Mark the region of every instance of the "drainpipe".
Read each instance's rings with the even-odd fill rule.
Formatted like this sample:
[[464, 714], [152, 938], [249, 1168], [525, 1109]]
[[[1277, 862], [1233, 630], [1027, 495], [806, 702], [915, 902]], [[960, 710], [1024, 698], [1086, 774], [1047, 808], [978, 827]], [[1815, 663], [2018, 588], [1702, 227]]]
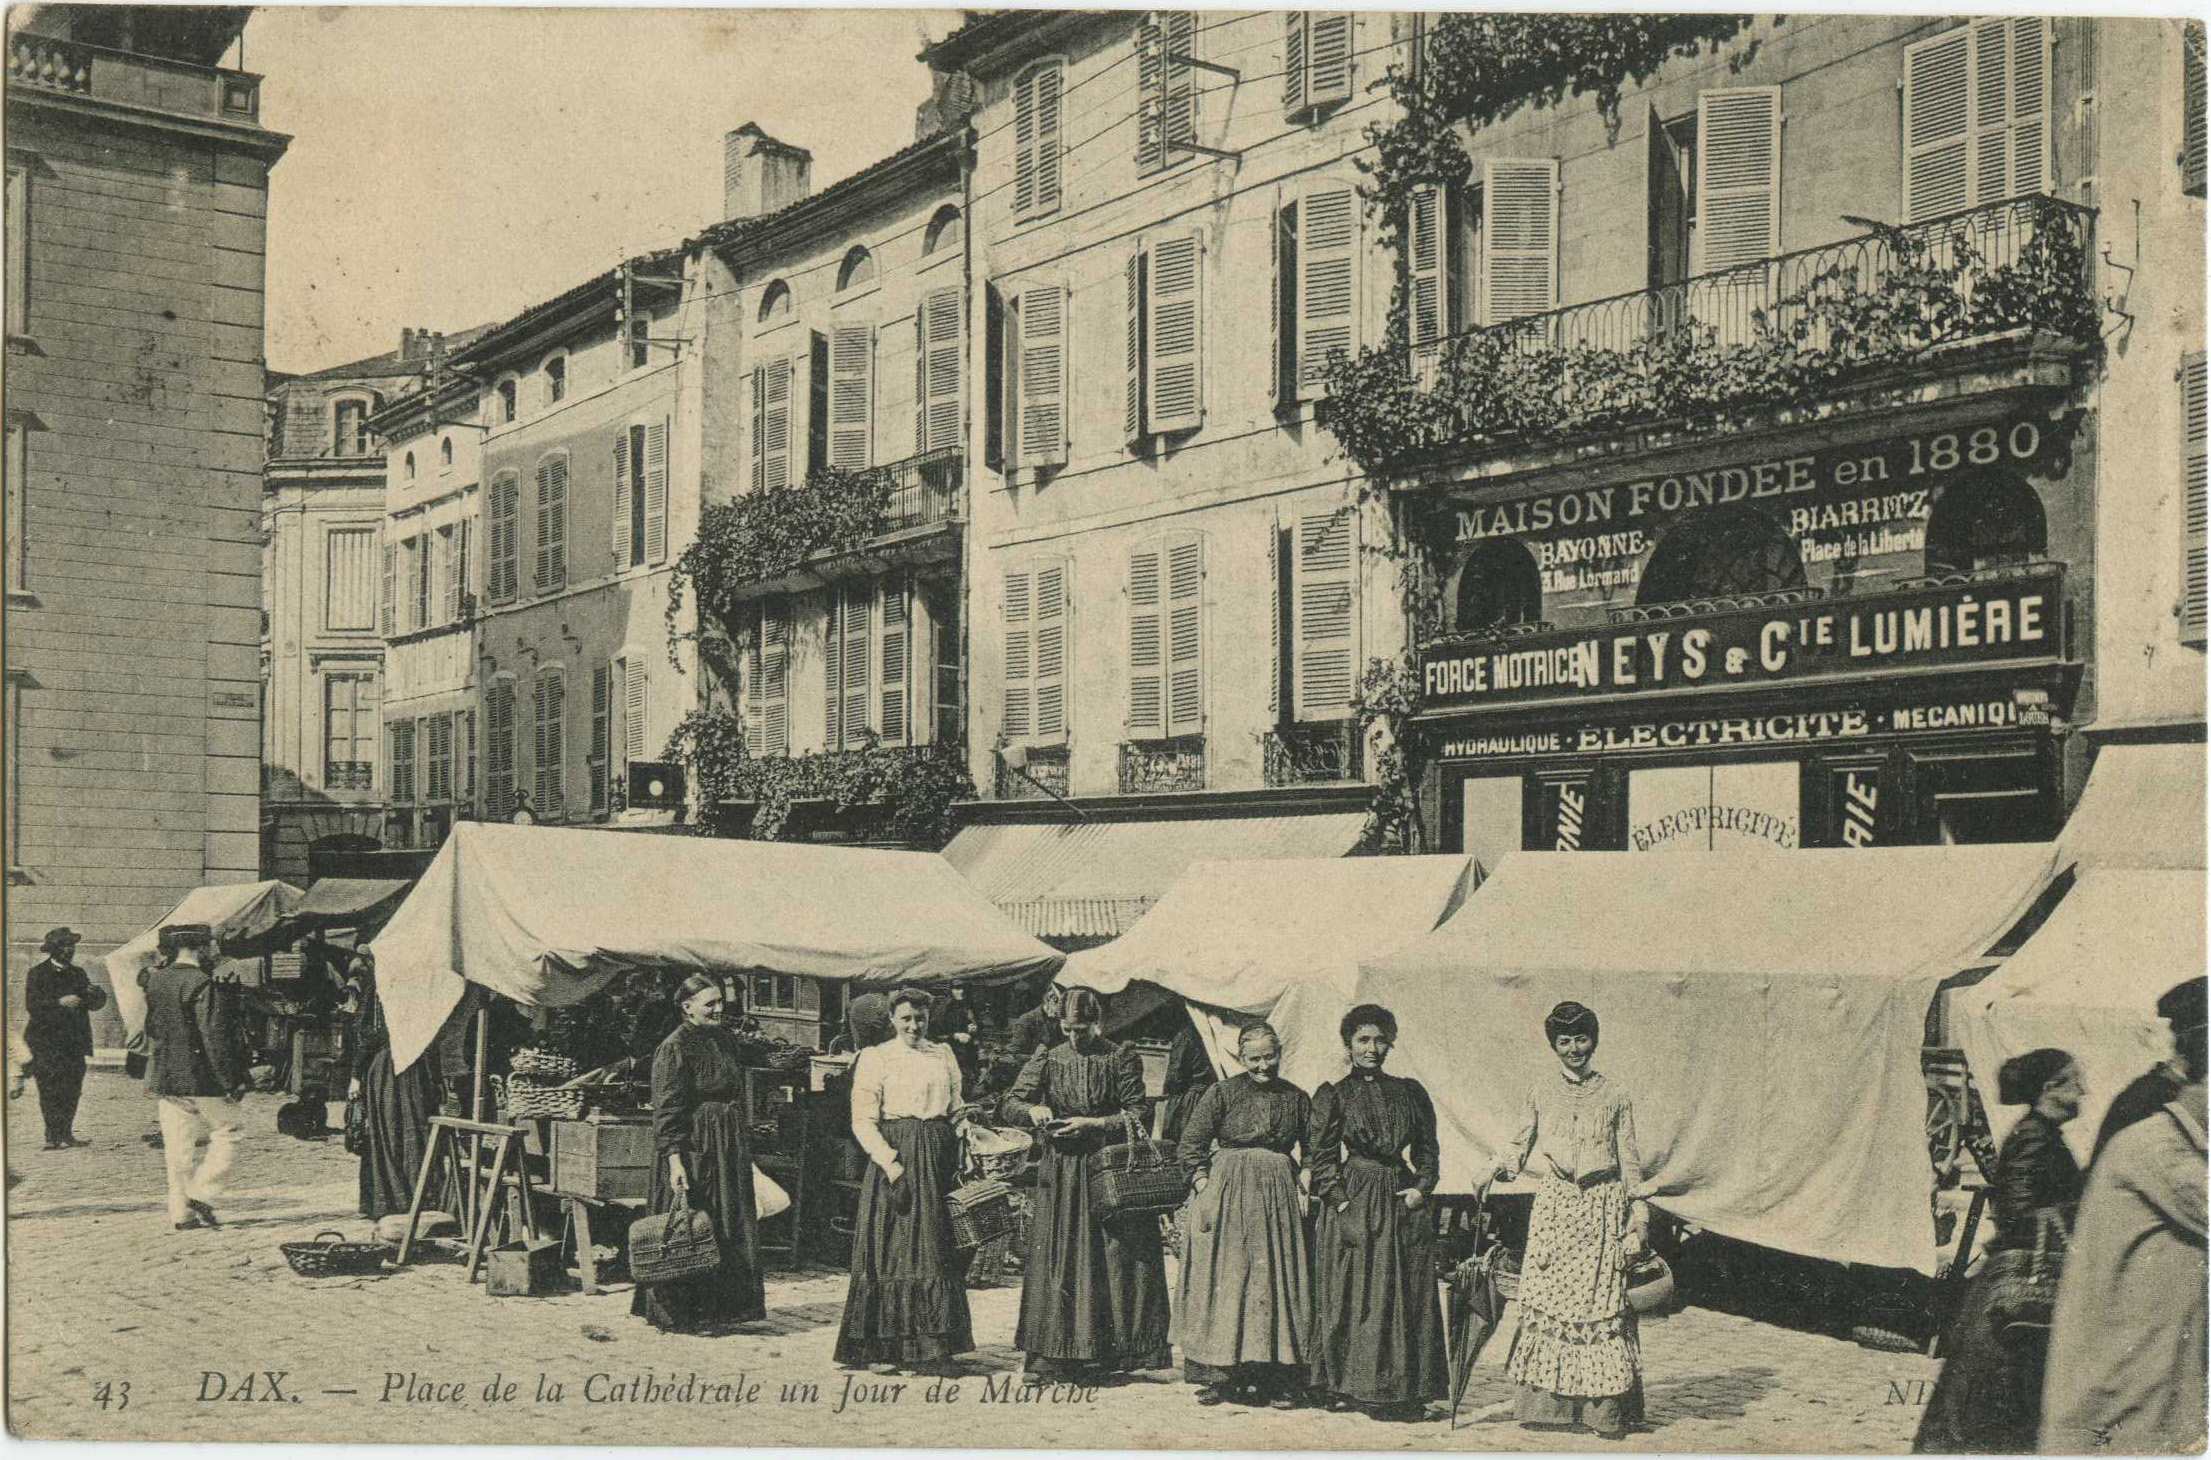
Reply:
[[[970, 676], [973, 618], [971, 610], [972, 577], [971, 564], [975, 550], [975, 483], [983, 448], [972, 404], [989, 386], [989, 380], [971, 367], [979, 356], [987, 370], [988, 340], [978, 353], [973, 329], [967, 339], [970, 369], [963, 373], [970, 386], [962, 411], [967, 453], [963, 462], [963, 488], [968, 498], [961, 544], [957, 601], [959, 609], [958, 685], [962, 712], [961, 739], [970, 759], [976, 738], [972, 731], [975, 708], [972, 700]], [[963, 305], [971, 322], [976, 318], [974, 252], [976, 233], [973, 224], [973, 167], [976, 133], [971, 121], [965, 125], [961, 155], [961, 219], [963, 231]], [[980, 312], [987, 332], [987, 304]]]

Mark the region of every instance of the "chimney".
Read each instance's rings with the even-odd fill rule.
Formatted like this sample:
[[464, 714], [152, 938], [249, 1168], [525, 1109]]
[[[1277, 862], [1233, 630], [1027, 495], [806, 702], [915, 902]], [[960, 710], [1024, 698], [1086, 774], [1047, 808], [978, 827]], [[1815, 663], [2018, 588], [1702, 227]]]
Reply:
[[777, 140], [765, 133], [756, 123], [749, 122], [725, 135], [724, 215], [727, 220], [755, 218], [773, 214], [809, 196], [811, 153]]
[[415, 358], [415, 331], [410, 328], [403, 328], [401, 332], [398, 356], [399, 363], [406, 363]]

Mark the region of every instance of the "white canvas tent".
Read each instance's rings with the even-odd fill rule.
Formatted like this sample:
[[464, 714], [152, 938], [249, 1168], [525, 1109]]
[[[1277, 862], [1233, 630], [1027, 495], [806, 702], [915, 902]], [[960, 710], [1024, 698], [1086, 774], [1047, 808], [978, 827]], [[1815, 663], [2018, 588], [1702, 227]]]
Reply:
[[624, 971], [648, 967], [779, 973], [884, 986], [1006, 979], [1056, 971], [1064, 956], [1021, 931], [937, 855], [462, 822], [371, 947], [398, 1068], [406, 1069], [430, 1046], [471, 983], [532, 1008], [579, 1003]]
[[1545, 1012], [1569, 997], [1595, 1008], [1603, 1025], [1597, 1065], [1632, 1093], [1645, 1176], [1659, 1207], [1720, 1234], [1821, 1259], [1932, 1271], [1935, 1259], [1920, 1052], [1929, 1002], [1940, 980], [1971, 961], [2013, 923], [2048, 881], [2054, 848], [2046, 844], [1652, 858], [1638, 853], [1524, 854], [1507, 859], [1464, 909], [1430, 936], [1364, 967], [1355, 994], [1393, 1008], [1402, 1030], [1392, 1069], [1423, 1081], [1438, 1107], [1445, 1191], [1474, 1189], [1518, 1128], [1532, 1082], [1559, 1077], [1541, 1030]]
[[1157, 984], [1187, 1000], [1221, 1074], [1234, 1072], [1234, 1034], [1245, 1022], [1270, 1019], [1284, 1036], [1284, 1077], [1307, 1089], [1344, 1072], [1336, 1024], [1348, 1008], [1360, 958], [1403, 945], [1427, 933], [1459, 906], [1475, 882], [1473, 862], [1464, 856], [1207, 861], [1192, 865], [1136, 923], [1115, 942], [1070, 956], [1059, 982], [1116, 994], [1138, 978]]
[[180, 924], [207, 924], [218, 942], [241, 941], [261, 935], [298, 907], [306, 894], [289, 883], [269, 881], [209, 885], [194, 889], [152, 927], [109, 953], [103, 959], [115, 1001], [116, 1010], [130, 1036], [141, 1032], [144, 1016], [144, 996], [138, 982], [140, 974], [157, 960], [159, 929]]

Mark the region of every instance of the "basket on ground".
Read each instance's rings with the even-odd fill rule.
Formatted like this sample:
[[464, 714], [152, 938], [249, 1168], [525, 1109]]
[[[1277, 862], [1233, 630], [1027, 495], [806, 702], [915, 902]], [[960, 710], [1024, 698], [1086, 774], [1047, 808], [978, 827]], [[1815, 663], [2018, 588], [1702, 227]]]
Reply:
[[380, 1242], [355, 1242], [344, 1240], [342, 1232], [331, 1230], [319, 1233], [313, 1240], [281, 1243], [279, 1248], [294, 1272], [303, 1277], [362, 1275], [379, 1272], [389, 1249]]

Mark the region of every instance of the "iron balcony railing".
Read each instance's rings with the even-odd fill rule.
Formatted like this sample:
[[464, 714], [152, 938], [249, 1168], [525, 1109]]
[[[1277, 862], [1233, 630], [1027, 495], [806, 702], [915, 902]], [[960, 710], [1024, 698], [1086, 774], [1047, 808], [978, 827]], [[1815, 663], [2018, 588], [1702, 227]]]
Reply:
[[964, 457], [957, 447], [919, 454], [876, 469], [890, 483], [891, 495], [885, 523], [888, 530], [899, 530], [953, 520], [960, 514], [960, 494], [964, 478]]
[[20, 32], [7, 40], [7, 85], [123, 103], [181, 115], [256, 123], [260, 77], [246, 73]]

